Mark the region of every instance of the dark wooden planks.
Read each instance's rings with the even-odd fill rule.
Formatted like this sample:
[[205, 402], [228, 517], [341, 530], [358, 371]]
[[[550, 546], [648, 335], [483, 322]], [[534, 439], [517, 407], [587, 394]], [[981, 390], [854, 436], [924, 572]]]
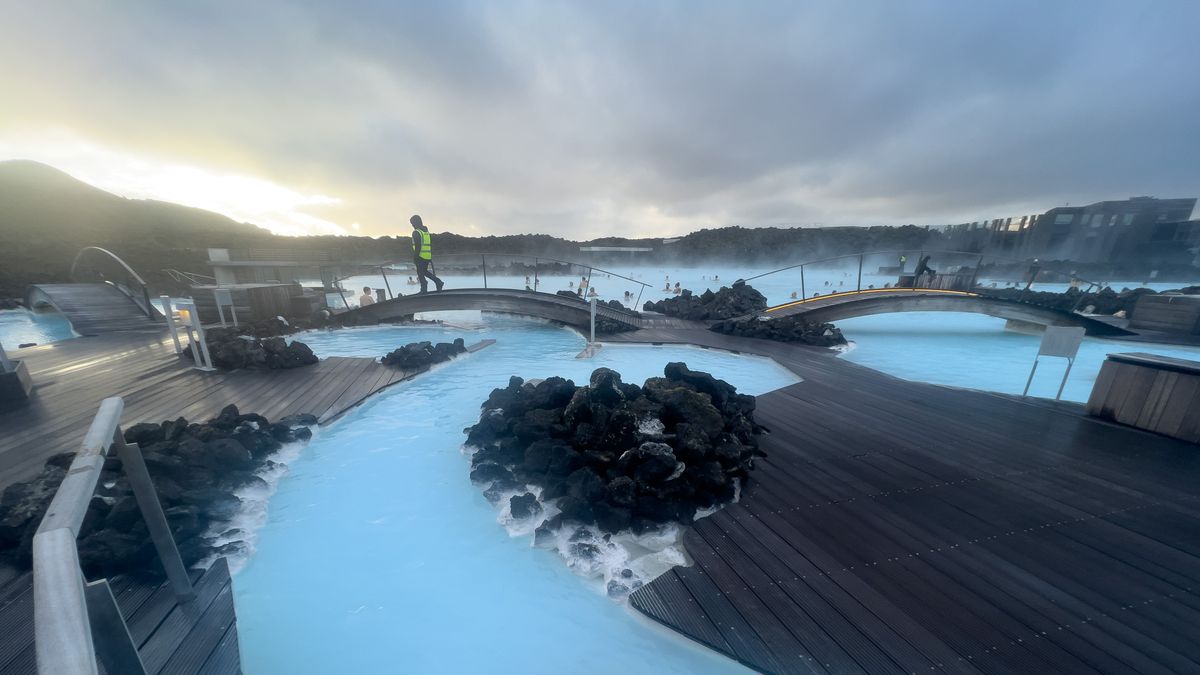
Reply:
[[328, 358], [312, 366], [284, 371], [242, 371], [203, 373], [190, 368], [190, 362], [177, 356], [169, 339], [162, 335], [141, 336], [111, 334], [93, 338], [80, 338], [16, 352], [30, 366], [35, 382], [34, 396], [23, 407], [0, 414], [0, 485], [27, 478], [39, 472], [47, 456], [76, 449], [102, 398], [119, 394], [127, 401], [123, 424], [171, 419], [181, 416], [203, 420], [214, 416], [228, 403], [273, 419], [295, 413], [310, 413], [326, 423], [385, 387], [414, 375], [386, 367], [369, 358]]
[[[190, 574], [199, 596], [188, 603], [179, 604], [167, 583], [155, 577], [125, 575], [111, 579], [110, 584], [149, 673], [169, 673], [181, 675], [204, 672], [231, 674], [240, 672], [240, 661], [237, 649], [237, 628], [228, 567], [222, 557], [207, 571], [192, 570]], [[36, 659], [33, 638], [32, 576], [27, 573], [18, 576], [0, 589], [0, 672], [16, 674], [36, 673]]]
[[[1200, 455], [1194, 446], [1088, 418], [1077, 404], [1064, 405], [903, 381], [837, 359], [822, 350], [720, 335], [699, 329], [658, 326], [610, 338], [614, 341], [686, 343], [770, 356], [805, 380], [759, 398], [758, 420], [772, 432], [762, 440], [767, 453], [736, 503], [697, 523], [684, 544], [697, 564], [659, 577], [631, 597], [633, 606], [688, 636], [768, 673], [814, 667], [838, 671], [981, 672], [1188, 672], [1200, 670], [1200, 651], [1193, 627], [1200, 622], [1200, 537], [1193, 523], [1200, 514]], [[824, 655], [810, 664], [803, 655]]]

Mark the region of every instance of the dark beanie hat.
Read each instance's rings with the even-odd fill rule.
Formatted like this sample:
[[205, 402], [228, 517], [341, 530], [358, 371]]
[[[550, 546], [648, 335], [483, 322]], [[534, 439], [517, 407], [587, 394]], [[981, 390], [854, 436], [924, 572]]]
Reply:
[[413, 215], [410, 219], [410, 223], [415, 227], [420, 227], [423, 225], [421, 217], [418, 215]]

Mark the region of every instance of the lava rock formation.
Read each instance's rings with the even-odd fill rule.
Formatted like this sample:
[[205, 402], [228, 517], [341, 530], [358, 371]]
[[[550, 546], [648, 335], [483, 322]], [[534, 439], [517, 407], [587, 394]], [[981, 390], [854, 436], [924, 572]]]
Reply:
[[[587, 386], [576, 387], [573, 381], [553, 377], [533, 385], [513, 376], [506, 388], [495, 389], [486, 401], [479, 422], [465, 430], [473, 449], [471, 480], [486, 486], [485, 493], [493, 501], [506, 491], [520, 491], [527, 485], [540, 486], [542, 502], [555, 501], [560, 512], [539, 528], [554, 528], [567, 522], [595, 526], [606, 534], [630, 529], [639, 535], [667, 522], [692, 523], [697, 511], [733, 500], [738, 479], [746, 479], [759, 452], [756, 436], [761, 429], [754, 421], [755, 397], [736, 393], [735, 387], [704, 372], [691, 371], [684, 363], [668, 363], [662, 377], [648, 378], [642, 386], [623, 382], [618, 372], [603, 367], [594, 371]], [[521, 513], [529, 512], [528, 497], [521, 497]]]
[[644, 304], [644, 310], [656, 312], [669, 316], [698, 321], [728, 319], [759, 312], [767, 307], [766, 296], [739, 279], [729, 287], [722, 287], [718, 292], [707, 290], [698, 296], [687, 290], [683, 290], [679, 296], [666, 299], [658, 302], [648, 301]]
[[[317, 421], [312, 415], [293, 415], [272, 423], [257, 413], [241, 414], [235, 405], [226, 406], [215, 419], [196, 425], [181, 417], [160, 423], [139, 423], [124, 430], [125, 441], [138, 444], [184, 563], [190, 567], [212, 554], [235, 553], [242, 545], [233, 532], [218, 533], [234, 542], [218, 547], [211, 530], [229, 521], [242, 505], [235, 491], [263, 480], [256, 474], [272, 462], [267, 458], [285, 443], [308, 440]], [[81, 565], [88, 577], [106, 576], [133, 571], [160, 571], [161, 566], [118, 456], [108, 456], [77, 539]], [[32, 539], [53, 496], [73, 460], [74, 452], [51, 456], [38, 478], [8, 486], [0, 497], [0, 560], [26, 570], [31, 564]]]
[[462, 353], [467, 352], [463, 338], [456, 338], [453, 343], [439, 343], [435, 345], [428, 341], [410, 343], [394, 350], [381, 358], [381, 364], [410, 371], [424, 369], [434, 364], [447, 361]]

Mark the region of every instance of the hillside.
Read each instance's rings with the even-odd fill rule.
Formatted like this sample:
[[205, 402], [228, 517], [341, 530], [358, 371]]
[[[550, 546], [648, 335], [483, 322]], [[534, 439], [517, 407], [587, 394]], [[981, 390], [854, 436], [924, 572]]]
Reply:
[[158, 269], [167, 266], [193, 268], [206, 257], [203, 249], [234, 239], [254, 240], [272, 236], [265, 231], [212, 212], [164, 202], [127, 199], [102, 191], [51, 167], [36, 162], [19, 160], [0, 162], [0, 242], [0, 296], [19, 296], [30, 282], [65, 280], [75, 253], [84, 246], [97, 245], [115, 250], [149, 278], [159, 276]]
[[[127, 199], [102, 191], [51, 167], [30, 160], [0, 161], [0, 270], [0, 297], [20, 297], [29, 283], [67, 280], [70, 264], [79, 249], [93, 244], [116, 252], [158, 290], [171, 290], [173, 286], [163, 267], [207, 274], [207, 247], [253, 247], [332, 251], [337, 259], [365, 261], [405, 260], [412, 254], [408, 237], [283, 237], [212, 212], [159, 201]], [[729, 227], [696, 231], [665, 246], [662, 239], [627, 239], [613, 236], [580, 243], [545, 234], [469, 237], [446, 232], [435, 232], [439, 255], [471, 252], [518, 253], [570, 260], [580, 260], [579, 246], [645, 246], [655, 250], [641, 259], [650, 264], [697, 264], [718, 260], [741, 264], [783, 264], [854, 251], [921, 247], [938, 236], [925, 228], [909, 227], [850, 227], [818, 229]]]

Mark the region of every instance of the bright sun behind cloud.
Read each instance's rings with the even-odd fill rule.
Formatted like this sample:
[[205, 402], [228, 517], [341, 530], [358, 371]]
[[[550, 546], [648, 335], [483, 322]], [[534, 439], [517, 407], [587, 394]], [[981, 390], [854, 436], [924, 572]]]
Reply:
[[161, 200], [221, 213], [239, 222], [248, 222], [282, 235], [344, 235], [349, 229], [307, 212], [312, 207], [342, 206], [342, 199], [322, 194], [309, 194], [254, 176], [229, 173], [149, 155], [132, 154], [91, 141], [65, 129], [40, 129], [11, 132], [0, 135], [0, 159], [29, 159], [48, 164], [100, 189], [128, 198]]

